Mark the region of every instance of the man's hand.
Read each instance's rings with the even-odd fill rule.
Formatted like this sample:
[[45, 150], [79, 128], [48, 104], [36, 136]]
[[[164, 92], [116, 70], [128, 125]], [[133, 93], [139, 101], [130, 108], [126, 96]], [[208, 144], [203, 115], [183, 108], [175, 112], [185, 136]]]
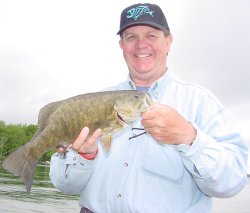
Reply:
[[88, 136], [89, 132], [89, 128], [88, 127], [84, 127], [81, 132], [77, 138], [73, 143], [71, 147], [74, 150], [85, 155], [88, 155], [88, 157], [92, 157], [91, 156], [96, 154], [98, 146], [97, 143], [97, 139], [101, 136], [102, 132], [102, 130], [101, 129], [97, 129], [89, 138]]
[[174, 109], [169, 106], [161, 104], [155, 104], [147, 111], [142, 113], [142, 124], [147, 132], [154, 138], [158, 141], [165, 144], [173, 144], [177, 145], [180, 144], [184, 144], [191, 145], [196, 137], [196, 131], [194, 127], [181, 115]]

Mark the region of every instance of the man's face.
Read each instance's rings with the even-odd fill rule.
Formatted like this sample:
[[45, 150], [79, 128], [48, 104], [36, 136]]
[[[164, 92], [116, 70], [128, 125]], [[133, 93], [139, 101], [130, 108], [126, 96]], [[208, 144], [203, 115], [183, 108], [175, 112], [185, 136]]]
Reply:
[[124, 57], [129, 69], [131, 77], [135, 81], [137, 80], [145, 83], [146, 82], [153, 81], [157, 79], [165, 73], [166, 69], [166, 58], [169, 51], [172, 40], [172, 35], [165, 36], [163, 31], [147, 26], [133, 26], [123, 31], [122, 38], [120, 41], [120, 47], [122, 48]]

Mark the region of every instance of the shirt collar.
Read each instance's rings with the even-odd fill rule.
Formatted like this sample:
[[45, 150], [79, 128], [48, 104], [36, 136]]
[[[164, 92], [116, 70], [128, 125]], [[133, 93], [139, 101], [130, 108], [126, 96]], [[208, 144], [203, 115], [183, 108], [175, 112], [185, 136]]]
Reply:
[[[164, 89], [168, 84], [168, 83], [172, 78], [172, 74], [170, 70], [168, 69], [166, 73], [154, 82], [150, 87], [148, 91], [150, 94], [155, 96], [155, 98], [159, 98], [160, 94], [166, 89]], [[136, 90], [136, 87], [129, 74], [127, 80], [127, 81], [131, 90]]]

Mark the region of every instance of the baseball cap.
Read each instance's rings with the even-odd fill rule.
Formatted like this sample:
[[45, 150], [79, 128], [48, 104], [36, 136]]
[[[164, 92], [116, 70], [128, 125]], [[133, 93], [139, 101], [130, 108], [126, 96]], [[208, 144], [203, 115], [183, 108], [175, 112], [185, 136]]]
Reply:
[[133, 26], [142, 25], [150, 26], [164, 31], [170, 31], [166, 18], [164, 14], [159, 6], [155, 4], [144, 3], [144, 4], [138, 3], [140, 4], [135, 4], [128, 7], [123, 10], [121, 14], [120, 23], [120, 28], [117, 34], [117, 35], [120, 34], [126, 29]]

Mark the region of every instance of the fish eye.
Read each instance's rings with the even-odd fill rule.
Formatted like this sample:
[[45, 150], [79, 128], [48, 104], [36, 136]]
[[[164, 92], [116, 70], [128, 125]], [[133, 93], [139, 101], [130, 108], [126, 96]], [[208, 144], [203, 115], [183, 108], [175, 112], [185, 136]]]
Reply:
[[139, 94], [135, 93], [137, 94], [134, 94], [134, 96], [137, 100], [139, 98]]

